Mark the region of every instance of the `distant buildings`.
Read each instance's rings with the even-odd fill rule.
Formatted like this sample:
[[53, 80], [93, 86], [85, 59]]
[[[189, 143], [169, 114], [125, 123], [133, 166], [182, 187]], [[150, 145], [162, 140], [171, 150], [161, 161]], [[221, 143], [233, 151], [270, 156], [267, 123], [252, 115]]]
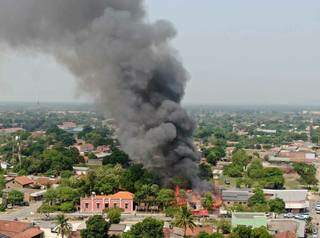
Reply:
[[16, 133], [25, 129], [21, 128], [22, 127], [15, 127], [13, 128], [4, 128], [0, 129], [0, 134], [11, 134]]
[[60, 125], [58, 125], [58, 129], [59, 128], [63, 130], [68, 130], [73, 129], [77, 127], [77, 124], [73, 122], [64, 122]]
[[273, 199], [278, 198], [282, 199], [285, 203], [285, 209], [290, 212], [294, 213], [305, 212], [309, 207], [309, 201], [307, 200], [307, 196], [308, 190], [280, 190], [264, 189], [263, 191], [267, 199]]
[[117, 207], [122, 209], [125, 213], [132, 213], [134, 209], [133, 198], [134, 198], [134, 194], [124, 191], [120, 191], [120, 192], [110, 195], [93, 195], [89, 197], [81, 198], [80, 203], [80, 212], [85, 213], [99, 213], [103, 212], [104, 209]]
[[79, 176], [84, 175], [86, 175], [88, 173], [89, 169], [88, 167], [73, 167], [74, 174]]
[[271, 162], [294, 163], [313, 163], [318, 158], [316, 153], [313, 149], [314, 144], [310, 143], [301, 141], [297, 141], [288, 145], [284, 145], [271, 151], [270, 149], [270, 152], [268, 160]]
[[277, 130], [267, 129], [257, 128], [256, 131], [259, 132], [265, 133], [268, 134], [276, 134], [277, 132]]
[[87, 144], [78, 144], [73, 147], [77, 148], [80, 154], [83, 155], [86, 153], [93, 152], [95, 148], [93, 147], [95, 146], [89, 143], [85, 143]]

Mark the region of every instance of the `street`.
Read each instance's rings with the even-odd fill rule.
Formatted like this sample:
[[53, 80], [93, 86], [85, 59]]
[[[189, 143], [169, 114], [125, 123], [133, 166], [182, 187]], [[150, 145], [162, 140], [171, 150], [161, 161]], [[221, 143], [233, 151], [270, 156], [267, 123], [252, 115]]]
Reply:
[[3, 213], [0, 213], [0, 219], [3, 220], [15, 220], [13, 219], [23, 220], [32, 221], [31, 219], [36, 213], [37, 209], [41, 206], [42, 202], [34, 202], [36, 203], [31, 203], [30, 206], [25, 206], [12, 209], [7, 209], [7, 211]]

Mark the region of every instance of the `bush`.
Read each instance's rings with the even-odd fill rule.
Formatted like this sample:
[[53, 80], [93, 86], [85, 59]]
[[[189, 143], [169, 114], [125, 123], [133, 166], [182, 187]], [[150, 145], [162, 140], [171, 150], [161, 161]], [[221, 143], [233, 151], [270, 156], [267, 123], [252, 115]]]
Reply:
[[65, 202], [63, 203], [59, 206], [59, 210], [63, 212], [73, 212], [74, 210], [74, 204], [71, 202]]
[[112, 208], [108, 209], [107, 213], [107, 217], [109, 220], [111, 224], [116, 224], [120, 223], [121, 217], [121, 215], [122, 209], [118, 208]]
[[59, 210], [59, 206], [57, 205], [50, 205], [46, 203], [45, 203], [41, 205], [38, 210], [39, 213], [51, 213], [55, 212]]
[[22, 192], [15, 190], [11, 190], [13, 191], [9, 192], [8, 197], [8, 203], [12, 204], [13, 205], [21, 205], [23, 202], [24, 198], [24, 194]]
[[164, 211], [166, 216], [169, 217], [173, 218], [179, 209], [180, 208], [170, 206], [170, 207], [165, 208], [165, 209]]

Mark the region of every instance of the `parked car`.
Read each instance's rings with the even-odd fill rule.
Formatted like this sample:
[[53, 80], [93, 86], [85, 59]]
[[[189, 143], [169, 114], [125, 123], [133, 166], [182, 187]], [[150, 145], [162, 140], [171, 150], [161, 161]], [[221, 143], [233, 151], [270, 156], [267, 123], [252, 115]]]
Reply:
[[51, 227], [51, 233], [58, 233], [58, 228], [60, 227], [56, 226], [53, 226], [55, 227]]
[[298, 214], [294, 216], [296, 219], [301, 220], [305, 220], [309, 218], [311, 216], [309, 214], [305, 213], [303, 214]]
[[293, 218], [294, 216], [294, 214], [292, 213], [286, 213], [285, 215], [284, 213], [284, 218]]

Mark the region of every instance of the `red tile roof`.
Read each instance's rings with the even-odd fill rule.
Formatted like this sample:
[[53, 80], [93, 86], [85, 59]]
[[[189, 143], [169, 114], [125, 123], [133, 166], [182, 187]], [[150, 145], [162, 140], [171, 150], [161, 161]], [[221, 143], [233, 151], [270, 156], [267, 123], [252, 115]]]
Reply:
[[27, 230], [12, 237], [13, 238], [32, 238], [37, 236], [43, 233], [44, 233], [40, 228], [36, 227], [31, 227], [33, 228], [27, 229]]
[[59, 180], [57, 179], [53, 179], [46, 177], [41, 177], [34, 179], [34, 181], [35, 183], [40, 185], [45, 186], [56, 184], [60, 183], [59, 182]]
[[17, 221], [14, 221], [0, 220], [0, 234], [2, 234], [8, 236], [12, 238], [31, 238], [35, 237], [35, 236], [43, 233], [44, 232], [37, 227], [33, 227], [32, 224], [28, 223], [21, 222]]
[[33, 180], [25, 176], [19, 176], [15, 178], [15, 181], [20, 184], [24, 186], [26, 185], [33, 184]]
[[129, 192], [123, 191], [121, 191], [115, 194], [109, 195], [98, 195], [95, 197], [100, 198], [104, 198], [119, 199], [125, 199], [132, 200], [134, 196], [135, 195]]

